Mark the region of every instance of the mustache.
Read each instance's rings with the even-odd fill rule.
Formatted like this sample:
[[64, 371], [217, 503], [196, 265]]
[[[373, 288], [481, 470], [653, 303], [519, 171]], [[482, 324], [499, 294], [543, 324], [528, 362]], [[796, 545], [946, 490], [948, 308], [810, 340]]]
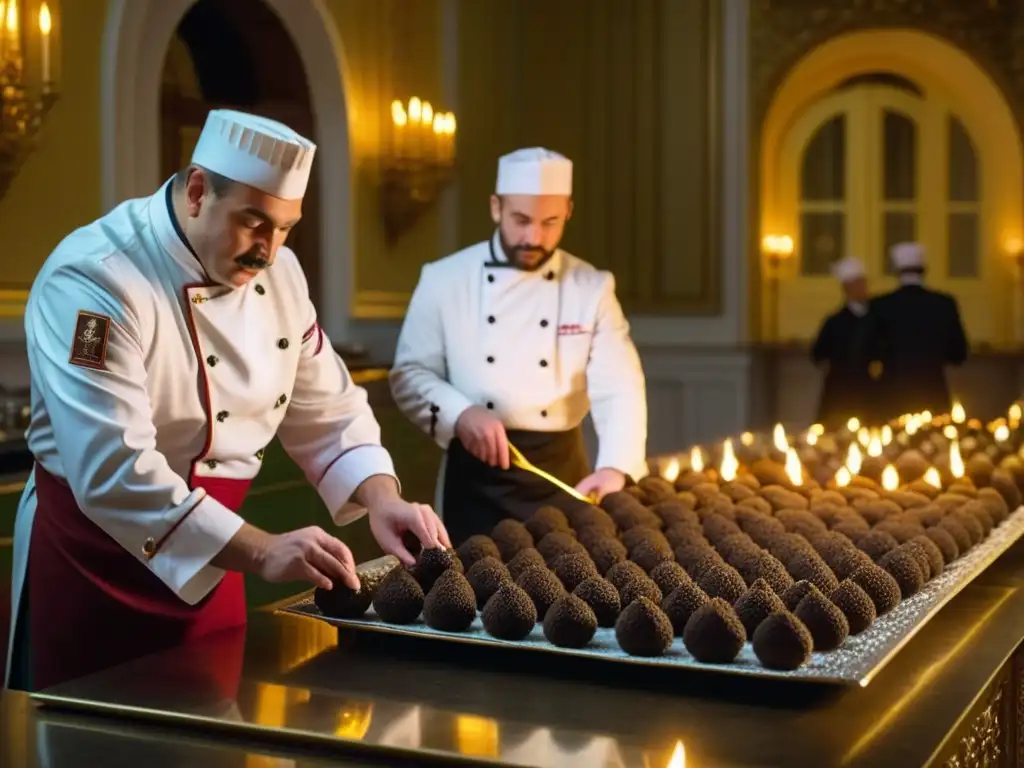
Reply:
[[254, 248], [235, 258], [236, 263], [247, 269], [258, 270], [265, 269], [269, 264], [269, 260], [262, 255], [262, 250], [258, 248]]

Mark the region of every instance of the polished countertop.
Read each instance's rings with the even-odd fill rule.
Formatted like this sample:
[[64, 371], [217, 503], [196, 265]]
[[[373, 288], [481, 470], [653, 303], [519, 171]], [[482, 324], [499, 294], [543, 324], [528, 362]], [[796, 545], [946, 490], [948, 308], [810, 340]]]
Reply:
[[[191, 739], [256, 741], [284, 752], [298, 749], [364, 757], [375, 754], [424, 766], [429, 760], [532, 766], [637, 766], [663, 768], [675, 751], [684, 751], [688, 768], [716, 765], [925, 766], [1024, 637], [1024, 543], [1018, 543], [946, 606], [866, 688], [839, 689], [820, 685], [657, 670], [642, 667], [339, 630], [319, 620], [270, 612], [254, 615], [246, 632], [229, 632], [48, 690], [39, 698], [63, 710], [83, 709], [127, 719], [181, 726]], [[38, 727], [57, 715], [48, 707], [24, 715]], [[243, 765], [210, 759], [196, 765]]]

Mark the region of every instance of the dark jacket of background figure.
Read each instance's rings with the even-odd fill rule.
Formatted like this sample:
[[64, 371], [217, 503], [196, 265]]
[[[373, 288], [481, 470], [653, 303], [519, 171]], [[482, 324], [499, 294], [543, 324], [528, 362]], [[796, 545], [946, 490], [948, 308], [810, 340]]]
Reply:
[[968, 357], [969, 347], [956, 300], [952, 296], [917, 285], [905, 285], [872, 301], [869, 322], [868, 345], [871, 358], [882, 362], [881, 395], [887, 418], [895, 418], [902, 414], [928, 410], [935, 414], [948, 412], [951, 407], [951, 396], [944, 369], [945, 365], [961, 365]]
[[880, 415], [877, 400], [877, 383], [871, 376], [869, 370], [870, 359], [866, 345], [868, 315], [858, 316], [847, 305], [843, 308], [825, 319], [812, 348], [811, 357], [815, 364], [827, 364], [820, 396], [817, 421], [830, 430], [841, 427], [853, 416], [867, 423], [876, 423], [875, 415]]

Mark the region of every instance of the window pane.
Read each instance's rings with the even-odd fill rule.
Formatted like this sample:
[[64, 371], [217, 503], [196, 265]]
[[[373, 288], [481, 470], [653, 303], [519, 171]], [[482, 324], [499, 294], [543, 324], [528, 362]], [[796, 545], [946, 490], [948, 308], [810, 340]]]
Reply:
[[895, 274], [890, 255], [890, 248], [899, 243], [916, 241], [916, 214], [911, 212], [884, 212], [883, 217], [883, 225], [884, 247], [883, 254], [885, 274], [891, 275]]
[[913, 121], [902, 114], [886, 110], [884, 117], [883, 137], [884, 145], [884, 199], [894, 201], [914, 200], [916, 196], [916, 126]]
[[841, 201], [845, 199], [845, 171], [846, 129], [845, 115], [839, 115], [822, 125], [814, 135], [805, 150], [802, 163], [801, 184], [801, 199], [807, 201]]
[[948, 159], [949, 175], [948, 184], [950, 201], [959, 202], [975, 202], [979, 200], [978, 165], [974, 145], [961, 121], [951, 115], [948, 124], [949, 145], [948, 150]]
[[980, 276], [980, 258], [979, 225], [977, 213], [950, 213], [948, 217], [948, 242], [949, 246], [948, 263], [948, 276], [952, 278], [976, 278]]
[[829, 275], [833, 262], [840, 258], [845, 248], [845, 214], [841, 212], [814, 212], [801, 214], [801, 234], [800, 249], [801, 271], [804, 276]]

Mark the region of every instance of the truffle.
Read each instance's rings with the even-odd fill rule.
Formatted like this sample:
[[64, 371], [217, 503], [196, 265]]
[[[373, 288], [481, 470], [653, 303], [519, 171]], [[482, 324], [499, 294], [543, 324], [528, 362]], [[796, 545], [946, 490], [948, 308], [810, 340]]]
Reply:
[[523, 639], [529, 635], [537, 621], [537, 612], [534, 602], [524, 590], [513, 582], [504, 582], [484, 606], [481, 616], [485, 631], [492, 636], [504, 640], [518, 641]]
[[663, 548], [668, 546], [668, 542], [664, 535], [659, 531], [652, 528], [640, 527], [635, 527], [624, 532], [621, 537], [621, 542], [628, 550], [632, 550], [642, 542], [647, 542]]
[[713, 550], [708, 550], [705, 554], [699, 557], [688, 565], [681, 562], [688, 574], [695, 580], [700, 578], [709, 570], [715, 568], [725, 568], [730, 567], [720, 555]]
[[662, 563], [650, 571], [650, 578], [657, 584], [663, 595], [667, 595], [684, 583], [692, 581], [685, 571], [678, 563], [673, 561]]
[[722, 540], [730, 536], [741, 533], [740, 527], [734, 522], [726, 518], [719, 514], [709, 514], [702, 519], [702, 529], [705, 536], [711, 543], [716, 545]]
[[876, 615], [874, 603], [864, 590], [850, 579], [846, 579], [840, 583], [840, 587], [828, 597], [842, 612], [847, 619], [850, 635], [856, 635], [864, 631], [874, 622]]
[[423, 607], [423, 617], [426, 624], [434, 629], [451, 632], [463, 632], [469, 628], [476, 616], [476, 598], [474, 591], [466, 577], [456, 571], [449, 569], [438, 578], [424, 600]]
[[424, 591], [429, 591], [438, 577], [445, 571], [454, 567], [455, 561], [455, 553], [451, 550], [441, 547], [435, 548], [421, 549], [416, 561], [411, 570], [414, 577]]
[[858, 548], [875, 561], [879, 559], [884, 555], [898, 547], [899, 543], [891, 534], [883, 530], [879, 530], [875, 529], [867, 532], [859, 537], [856, 542]]
[[578, 531], [587, 529], [615, 535], [616, 530], [614, 522], [606, 512], [599, 507], [592, 505], [588, 506], [574, 506], [566, 514], [571, 526]]
[[384, 577], [373, 598], [372, 604], [376, 613], [383, 621], [393, 624], [410, 624], [418, 618], [424, 606], [424, 593], [420, 585], [406, 569], [396, 566]]
[[600, 627], [613, 627], [620, 612], [620, 600], [618, 590], [605, 579], [600, 577], [594, 577], [583, 581], [573, 590], [573, 594], [586, 602], [593, 611]]
[[799, 603], [793, 614], [809, 629], [813, 639], [815, 650], [826, 651], [838, 648], [846, 639], [849, 634], [849, 624], [842, 611], [819, 591], [810, 591]]
[[906, 599], [919, 592], [923, 585], [924, 579], [917, 561], [909, 551], [900, 548], [887, 554], [879, 561], [878, 565], [894, 578], [899, 587], [902, 598]]
[[755, 655], [766, 668], [777, 670], [795, 670], [808, 660], [813, 647], [813, 639], [809, 631], [800, 620], [787, 611], [776, 611], [759, 624], [753, 635], [752, 644]]
[[663, 594], [654, 581], [645, 575], [642, 577], [628, 580], [619, 590], [620, 602], [622, 606], [627, 606], [634, 601], [642, 597], [649, 599], [656, 604], [660, 604], [663, 598]]
[[666, 529], [677, 523], [681, 524], [698, 525], [699, 519], [695, 513], [681, 501], [677, 499], [670, 499], [655, 504], [650, 510], [660, 517]]
[[584, 548], [570, 533], [556, 531], [548, 534], [537, 543], [537, 549], [543, 557], [546, 563], [551, 563], [561, 555], [577, 552], [585, 552]]
[[683, 566], [690, 576], [694, 577], [696, 567], [704, 562], [708, 556], [712, 556], [721, 561], [721, 557], [705, 541], [701, 540], [681, 545], [675, 549], [675, 556], [678, 563]]
[[789, 573], [796, 580], [807, 580], [813, 582], [823, 593], [828, 594], [838, 587], [838, 580], [835, 575], [818, 554], [811, 549], [797, 554], [787, 563]]
[[704, 541], [702, 529], [699, 524], [695, 525], [688, 523], [674, 523], [665, 530], [664, 534], [670, 545], [674, 550], [682, 546], [692, 544], [696, 542], [705, 543]]
[[336, 582], [330, 590], [317, 587], [314, 593], [314, 603], [325, 617], [341, 619], [357, 619], [362, 617], [369, 608], [372, 600], [369, 590], [361, 587], [358, 591], [353, 590], [340, 582]]
[[551, 532], [565, 532], [570, 530], [569, 522], [563, 511], [551, 506], [543, 506], [536, 510], [532, 516], [525, 522], [525, 527], [535, 541], [540, 541]]
[[908, 547], [920, 547], [925, 553], [930, 570], [930, 578], [934, 579], [941, 575], [944, 571], [945, 561], [942, 552], [933, 540], [925, 534], [915, 538], [903, 546]]
[[825, 561], [839, 580], [845, 579], [855, 571], [865, 565], [873, 563], [872, 558], [852, 545], [847, 549], [835, 552]]
[[732, 605], [746, 590], [746, 585], [739, 573], [732, 566], [725, 565], [708, 569], [695, 581], [710, 598], [722, 598]]
[[475, 562], [466, 574], [466, 578], [476, 596], [477, 605], [482, 608], [503, 582], [511, 580], [511, 575], [508, 569], [499, 559], [492, 557], [486, 557]]
[[762, 578], [777, 594], [781, 595], [795, 583], [783, 564], [774, 556], [767, 552], [761, 552], [749, 565], [740, 571], [747, 583], [751, 584]]
[[586, 553], [564, 554], [552, 563], [551, 569], [568, 591], [572, 591], [582, 582], [589, 578], [599, 575], [593, 562]]
[[661, 607], [671, 622], [675, 635], [681, 636], [688, 621], [693, 612], [709, 601], [709, 597], [693, 581], [681, 585], [666, 596], [662, 602]]
[[947, 565], [956, 560], [959, 556], [959, 550], [956, 541], [950, 533], [946, 530], [936, 526], [927, 529], [925, 534], [938, 548], [942, 555], [944, 563]]
[[977, 518], [973, 515], [960, 509], [950, 512], [949, 516], [956, 520], [967, 532], [970, 538], [971, 544], [973, 546], [981, 542], [985, 534], [982, 525]]
[[776, 514], [776, 518], [781, 522], [789, 532], [799, 534], [809, 538], [818, 533], [824, 533], [827, 529], [826, 524], [820, 519], [806, 510], [788, 509], [781, 509]]
[[477, 534], [469, 537], [458, 547], [457, 553], [463, 564], [464, 568], [468, 571], [475, 562], [489, 556], [501, 559], [501, 554], [495, 542], [488, 536]]
[[629, 561], [624, 561], [613, 566], [606, 572], [605, 577], [616, 589], [621, 591], [621, 589], [625, 584], [638, 578], [647, 578], [646, 573], [637, 565]]
[[610, 537], [602, 537], [590, 542], [587, 549], [599, 572], [604, 574], [617, 563], [627, 560], [627, 549], [618, 540]]
[[971, 537], [967, 530], [958, 520], [951, 516], [947, 516], [938, 523], [936, 527], [949, 533], [954, 540], [958, 548], [959, 555], [962, 556], [973, 546]]
[[630, 551], [630, 559], [649, 573], [656, 567], [663, 563], [676, 561], [670, 548], [666, 543], [664, 547], [657, 545], [650, 541], [642, 541]]
[[543, 632], [547, 640], [557, 647], [581, 648], [589, 643], [596, 632], [598, 625], [596, 615], [587, 602], [572, 594], [566, 594], [552, 604], [543, 619]]
[[684, 629], [683, 636], [684, 646], [695, 659], [703, 663], [720, 664], [732, 662], [739, 653], [746, 641], [746, 633], [743, 625], [732, 606], [722, 598], [712, 598], [692, 614]]
[[[1013, 474], [1007, 470], [1001, 468], [993, 472], [991, 479], [991, 487], [1005, 500], [1007, 507], [1007, 515], [1021, 506], [1022, 500], [1022, 495], [1014, 480]], [[982, 492], [979, 492], [980, 499]]]
[[546, 567], [544, 559], [536, 549], [526, 549], [521, 551], [508, 562], [507, 567], [512, 578], [517, 579], [525, 571], [533, 567]]
[[641, 478], [638, 482], [639, 487], [643, 490], [648, 498], [654, 503], [675, 498], [675, 489], [674, 485], [661, 477], [653, 474]]
[[536, 607], [538, 619], [542, 621], [549, 608], [565, 591], [560, 581], [546, 568], [535, 567], [524, 572], [517, 581], [518, 585], [523, 588], [533, 601]]
[[782, 596], [783, 602], [787, 610], [793, 612], [805, 596], [810, 593], [815, 592], [820, 594], [820, 590], [812, 583], [806, 580], [802, 580], [794, 583]]
[[[1010, 513], [1010, 509], [1004, 496], [997, 490], [993, 487], [979, 489], [978, 501], [983, 504], [990, 515], [996, 523], [1000, 523], [1008, 517]], [[1012, 483], [1012, 480], [1006, 481]], [[1013, 486], [1015, 490], [1017, 486]]]
[[780, 598], [765, 581], [759, 579], [735, 602], [735, 610], [746, 631], [748, 636], [752, 636], [758, 625], [771, 613], [785, 610], [785, 606]]
[[491, 536], [501, 555], [503, 561], [509, 561], [520, 551], [533, 547], [534, 541], [532, 536], [524, 525], [517, 520], [509, 518], [501, 521], [493, 528]]
[[865, 566], [854, 573], [849, 578], [866, 592], [874, 604], [878, 616], [884, 615], [896, 607], [901, 601], [899, 585], [886, 571], [877, 565]]
[[629, 655], [649, 657], [662, 655], [670, 648], [673, 638], [672, 625], [667, 617], [656, 604], [646, 598], [640, 598], [623, 609], [615, 624], [616, 639], [621, 649]]

